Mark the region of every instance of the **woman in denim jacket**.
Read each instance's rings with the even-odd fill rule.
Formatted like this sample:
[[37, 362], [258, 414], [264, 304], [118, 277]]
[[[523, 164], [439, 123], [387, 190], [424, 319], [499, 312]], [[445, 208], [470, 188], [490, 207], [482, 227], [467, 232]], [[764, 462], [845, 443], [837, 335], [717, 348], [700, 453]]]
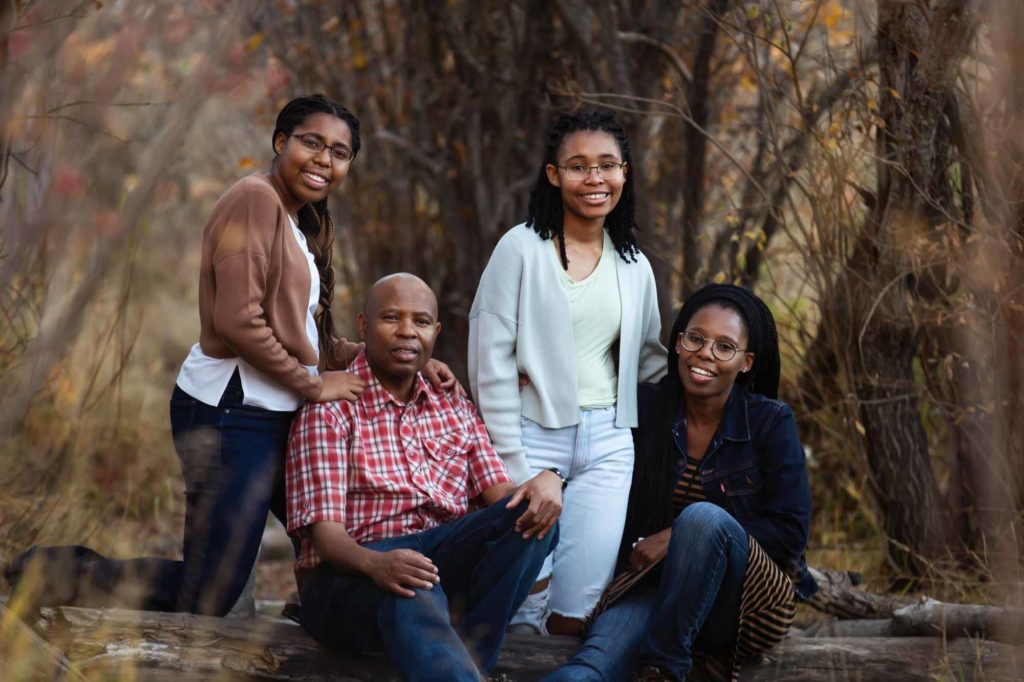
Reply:
[[776, 399], [780, 372], [777, 332], [769, 308], [747, 289], [731, 285], [707, 285], [692, 296], [683, 307], [672, 330], [667, 376], [657, 384], [640, 386], [640, 425], [636, 435], [636, 464], [620, 558], [620, 570], [593, 616], [584, 644], [571, 661], [545, 680], [626, 680], [633, 669], [634, 680], [683, 680], [693, 667], [694, 651], [707, 655], [708, 673], [736, 677], [739, 660], [773, 646], [786, 634], [794, 612], [796, 598], [807, 599], [818, 589], [803, 560], [812, 509], [804, 457], [791, 407]]

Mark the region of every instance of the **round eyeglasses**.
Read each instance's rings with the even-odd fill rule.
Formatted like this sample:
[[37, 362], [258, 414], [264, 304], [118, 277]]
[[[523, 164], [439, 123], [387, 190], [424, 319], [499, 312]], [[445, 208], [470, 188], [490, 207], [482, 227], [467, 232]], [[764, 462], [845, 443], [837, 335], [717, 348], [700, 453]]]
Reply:
[[618, 180], [623, 177], [625, 164], [624, 162], [613, 162], [608, 161], [592, 166], [580, 163], [571, 163], [567, 165], [558, 165], [557, 168], [562, 169], [565, 173], [567, 178], [572, 181], [583, 181], [587, 179], [592, 172], [596, 172], [599, 177], [606, 180]]
[[711, 351], [714, 358], [723, 362], [727, 362], [733, 359], [738, 352], [750, 352], [749, 349], [741, 349], [729, 341], [708, 339], [701, 333], [691, 330], [687, 330], [679, 333], [678, 343], [681, 348], [689, 352], [699, 352], [707, 342], [711, 342]]

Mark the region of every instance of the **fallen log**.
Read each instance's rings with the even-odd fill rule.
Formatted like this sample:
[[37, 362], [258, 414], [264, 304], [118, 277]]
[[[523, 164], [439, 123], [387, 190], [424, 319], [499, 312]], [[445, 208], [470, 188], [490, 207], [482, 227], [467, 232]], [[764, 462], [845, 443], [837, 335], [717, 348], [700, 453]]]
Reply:
[[813, 567], [808, 568], [820, 588], [808, 604], [819, 611], [845, 619], [874, 619], [891, 617], [894, 611], [913, 603], [912, 599], [883, 594], [877, 594], [857, 588], [852, 574], [846, 571]]
[[[272, 618], [221, 619], [179, 614], [61, 607], [42, 609], [36, 628], [91, 680], [122, 679], [153, 680], [213, 677], [218, 679], [359, 682], [394, 679], [393, 671], [383, 656], [342, 656], [324, 650], [293, 622]], [[938, 676], [952, 675], [952, 679], [1018, 679], [1000, 674], [1000, 666], [1024, 659], [1024, 649], [990, 641], [962, 639], [946, 642], [936, 637], [864, 638], [813, 638], [789, 637], [763, 661], [745, 664], [740, 677], [743, 682], [832, 680], [932, 682]], [[525, 682], [539, 679], [569, 657], [578, 642], [566, 637], [508, 636], [496, 674], [504, 673], [510, 681]]]
[[952, 604], [925, 598], [914, 600], [908, 598], [873, 593], [858, 589], [849, 572], [811, 567], [810, 571], [818, 583], [821, 590], [807, 603], [818, 611], [835, 616], [841, 620], [816, 623], [802, 632], [804, 636], [886, 637], [921, 636], [936, 636], [948, 638], [980, 637], [1014, 645], [1024, 645], [1024, 609], [971, 604]]
[[86, 678], [74, 667], [61, 651], [46, 641], [24, 623], [18, 615], [10, 610], [5, 603], [0, 603], [0, 679], [9, 680], [45, 680], [49, 682], [87, 682]]
[[948, 637], [978, 636], [1010, 644], [1024, 644], [1024, 608], [1004, 608], [982, 605], [945, 603], [929, 599], [895, 610], [892, 619], [900, 628], [918, 635], [940, 635]]

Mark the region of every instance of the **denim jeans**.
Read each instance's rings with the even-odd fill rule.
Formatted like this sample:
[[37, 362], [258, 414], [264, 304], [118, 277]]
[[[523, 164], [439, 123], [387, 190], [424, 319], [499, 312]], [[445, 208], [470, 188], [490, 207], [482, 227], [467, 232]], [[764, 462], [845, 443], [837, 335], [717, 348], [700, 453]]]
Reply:
[[607, 682], [627, 680], [632, 669], [639, 665], [657, 665], [680, 680], [684, 680], [692, 666], [692, 652], [694, 648], [720, 655], [728, 654], [735, 647], [741, 593], [748, 559], [748, 539], [741, 526], [728, 512], [713, 504], [701, 502], [690, 505], [677, 517], [658, 584], [643, 584], [631, 591], [598, 617], [589, 629], [582, 645], [568, 663], [544, 678], [542, 682]]
[[[596, 604], [613, 574], [625, 517], [633, 467], [634, 452], [631, 429], [615, 427], [616, 408], [609, 407], [581, 411], [579, 425], [558, 429], [545, 428], [526, 418], [521, 419], [522, 436], [532, 476], [550, 467], [558, 468], [569, 480], [563, 496], [563, 509], [559, 520], [560, 542], [540, 575], [551, 575], [550, 590], [546, 611], [578, 619], [584, 619]], [[519, 613], [514, 621], [539, 626], [544, 609], [531, 614]]]
[[172, 434], [185, 479], [186, 510], [182, 561], [159, 558], [111, 559], [83, 546], [34, 547], [18, 556], [7, 573], [16, 581], [29, 573], [39, 595], [35, 603], [136, 608], [161, 611], [183, 611], [219, 616], [226, 614], [244, 589], [257, 556], [269, 508], [284, 521], [283, 463], [293, 412], [277, 412], [243, 405], [241, 385], [236, 372], [217, 407], [208, 406], [175, 387], [170, 403]]
[[480, 680], [480, 669], [488, 671], [496, 664], [508, 621], [527, 595], [551, 547], [559, 541], [557, 527], [542, 540], [524, 539], [514, 528], [515, 520], [528, 508], [526, 501], [513, 510], [505, 509], [507, 499], [430, 530], [365, 544], [366, 548], [382, 552], [405, 548], [415, 550], [430, 558], [439, 570], [440, 583], [429, 589], [415, 589], [416, 597], [406, 598], [381, 589], [366, 575], [340, 573], [324, 562], [300, 577], [301, 625], [325, 646], [344, 651], [384, 650], [404, 680], [450, 682]]

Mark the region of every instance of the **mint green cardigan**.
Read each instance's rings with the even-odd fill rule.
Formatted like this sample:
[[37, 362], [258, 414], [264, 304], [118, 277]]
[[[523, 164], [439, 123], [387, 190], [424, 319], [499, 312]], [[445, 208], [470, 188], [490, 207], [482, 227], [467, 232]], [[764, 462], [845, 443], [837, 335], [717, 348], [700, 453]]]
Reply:
[[[512, 228], [500, 239], [482, 275], [470, 313], [468, 360], [470, 386], [496, 449], [517, 484], [530, 478], [526, 450], [521, 441], [521, 416], [548, 428], [561, 428], [578, 424], [579, 416], [576, 363], [569, 303], [544, 250], [553, 248], [550, 240], [544, 239], [523, 223]], [[660, 322], [654, 277], [649, 263], [643, 254], [637, 254], [637, 262], [628, 263], [616, 254], [616, 269], [622, 309], [619, 343], [616, 425], [623, 428], [637, 426], [637, 384], [657, 380], [666, 373], [666, 350], [660, 343]], [[518, 384], [519, 373], [529, 377], [529, 384], [520, 391]]]

